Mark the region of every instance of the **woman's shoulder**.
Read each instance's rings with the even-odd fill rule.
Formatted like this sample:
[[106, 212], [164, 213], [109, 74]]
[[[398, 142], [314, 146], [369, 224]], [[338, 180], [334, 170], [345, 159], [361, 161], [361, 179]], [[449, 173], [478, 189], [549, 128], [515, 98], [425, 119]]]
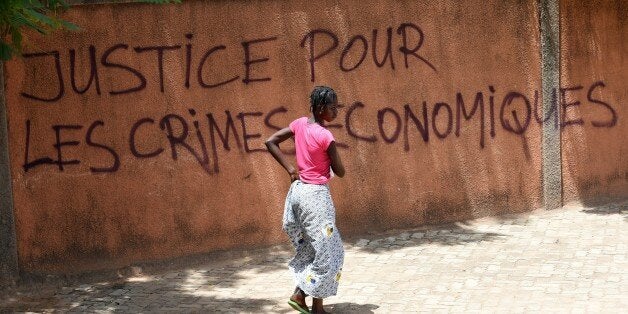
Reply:
[[321, 127], [321, 130], [319, 132], [320, 136], [327, 138], [331, 138], [333, 141], [333, 134], [329, 129], [325, 127]]
[[[334, 140], [334, 138], [333, 134], [327, 127], [316, 124], [316, 126], [311, 130], [314, 132], [310, 133], [320, 141], [327, 143]], [[327, 147], [327, 144], [323, 145]]]
[[301, 117], [292, 121], [289, 125], [290, 129], [294, 132], [296, 128], [298, 128], [308, 123], [307, 122], [308, 117]]

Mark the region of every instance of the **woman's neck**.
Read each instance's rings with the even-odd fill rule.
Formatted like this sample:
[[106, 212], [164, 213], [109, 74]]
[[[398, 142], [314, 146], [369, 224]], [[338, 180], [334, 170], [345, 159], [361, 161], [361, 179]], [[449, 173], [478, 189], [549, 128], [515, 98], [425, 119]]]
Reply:
[[321, 118], [316, 119], [318, 118], [316, 116], [312, 115], [308, 120], [309, 123], [316, 123], [322, 126], [324, 126], [324, 120]]

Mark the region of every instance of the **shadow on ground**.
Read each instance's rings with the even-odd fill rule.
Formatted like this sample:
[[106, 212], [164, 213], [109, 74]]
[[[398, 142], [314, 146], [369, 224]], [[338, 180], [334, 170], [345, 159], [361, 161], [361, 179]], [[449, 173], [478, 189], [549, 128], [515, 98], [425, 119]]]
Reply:
[[[126, 312], [195, 312], [202, 311], [235, 313], [240, 312], [288, 313], [293, 311], [284, 303], [276, 300], [241, 296], [246, 292], [238, 291], [238, 296], [218, 293], [222, 289], [241, 287], [253, 275], [287, 269], [287, 264], [293, 253], [288, 244], [271, 248], [224, 252], [152, 263], [145, 263], [138, 267], [129, 267], [140, 271], [123, 271], [116, 279], [98, 280], [77, 277], [71, 282], [67, 281], [39, 289], [26, 285], [5, 296], [0, 297], [0, 311], [69, 312], [121, 311]], [[353, 248], [370, 253], [384, 253], [403, 248], [434, 244], [446, 246], [462, 245], [487, 241], [502, 241], [507, 235], [478, 231], [469, 221], [450, 224], [378, 233], [345, 242], [345, 248]], [[380, 306], [372, 304], [338, 303], [327, 305], [329, 310], [336, 313], [371, 313]], [[502, 223], [521, 225], [527, 221], [524, 216], [496, 217]]]
[[379, 308], [379, 306], [372, 304], [364, 304], [348, 303], [347, 302], [343, 303], [329, 304], [325, 306], [328, 310], [334, 313], [346, 313], [365, 314], [374, 313], [373, 309], [374, 310]]
[[[65, 282], [39, 289], [32, 286], [25, 285], [6, 296], [0, 297], [0, 312], [19, 312], [23, 311], [42, 312], [94, 312], [98, 311], [147, 312], [195, 312], [202, 311], [235, 313], [246, 312], [288, 313], [293, 311], [284, 303], [276, 300], [241, 296], [246, 292], [238, 291], [239, 296], [217, 293], [222, 289], [240, 287], [251, 276], [279, 270], [287, 270], [286, 265], [292, 255], [292, 250], [287, 244], [266, 249], [218, 253], [219, 258], [209, 258], [203, 257], [178, 259], [154, 264], [146, 263], [133, 275], [133, 271], [114, 279], [95, 281], [78, 278], [73, 282]], [[399, 230], [376, 234], [361, 239], [356, 243], [347, 242], [344, 247], [355, 247], [371, 253], [385, 252], [401, 248], [436, 243], [443, 245], [464, 245], [470, 243], [486, 241], [496, 241], [504, 237], [502, 234], [476, 231], [466, 222], [408, 230]], [[338, 303], [327, 305], [329, 310], [336, 313], [371, 313], [380, 306], [372, 304]]]
[[[159, 313], [163, 312], [178, 313], [200, 312], [223, 313], [257, 312], [276, 313], [287, 313], [292, 311], [284, 307], [280, 308], [276, 301], [266, 299], [242, 298], [192, 297], [185, 294], [172, 291], [162, 292], [157, 291], [153, 297], [145, 298], [142, 294], [141, 298], [150, 300], [147, 304], [134, 300], [139, 297], [131, 293], [121, 298], [112, 297], [108, 294], [111, 290], [99, 289], [81, 295], [82, 300], [67, 303], [60, 301], [50, 302], [50, 296], [46, 299], [31, 299], [29, 303], [22, 300], [15, 306], [7, 305], [0, 307], [0, 312], [38, 312], [45, 313], [60, 312], [65, 313], [124, 312], [133, 313], [142, 312], [147, 313], [154, 312]], [[133, 290], [146, 288], [135, 284], [127, 287]]]
[[0, 298], [0, 313], [9, 312], [95, 312], [99, 311], [144, 312], [206, 312], [227, 313], [250, 312], [284, 313], [291, 312], [287, 305], [274, 300], [251, 297], [227, 297], [217, 296], [216, 290], [234, 287], [255, 274], [286, 268], [289, 252], [281, 247], [273, 251], [269, 249], [226, 254], [229, 258], [207, 260], [201, 257], [188, 261], [184, 268], [168, 267], [146, 264], [144, 272], [132, 274], [117, 279], [81, 284], [86, 281], [30, 284], [25, 284], [10, 291], [5, 291]]
[[[409, 247], [413, 247], [428, 244], [436, 244], [446, 246], [463, 245], [471, 243], [490, 241], [502, 241], [507, 236], [499, 233], [485, 232], [478, 231], [473, 229], [470, 223], [464, 222], [458, 222], [456, 223], [412, 229], [390, 231], [383, 234], [368, 235], [349, 239], [346, 244], [361, 251], [372, 253], [386, 252]], [[518, 220], [504, 218], [514, 224], [522, 223]]]
[[623, 215], [625, 221], [628, 222], [628, 201], [621, 203], [609, 204], [598, 206], [582, 210], [582, 212], [590, 214], [603, 215]]

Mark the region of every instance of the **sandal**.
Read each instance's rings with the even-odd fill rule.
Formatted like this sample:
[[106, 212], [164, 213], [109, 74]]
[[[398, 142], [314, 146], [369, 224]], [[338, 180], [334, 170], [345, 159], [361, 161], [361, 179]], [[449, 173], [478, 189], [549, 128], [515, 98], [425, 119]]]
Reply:
[[304, 304], [302, 305], [292, 299], [291, 298], [288, 302], [289, 305], [294, 309], [303, 314], [310, 314], [310, 312], [307, 306], [307, 305]]

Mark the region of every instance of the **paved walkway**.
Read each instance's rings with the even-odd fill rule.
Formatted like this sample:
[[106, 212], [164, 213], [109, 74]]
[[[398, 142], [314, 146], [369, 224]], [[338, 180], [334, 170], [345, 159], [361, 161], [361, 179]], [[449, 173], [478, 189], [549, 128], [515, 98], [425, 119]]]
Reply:
[[[516, 216], [488, 218], [442, 226], [378, 234], [345, 243], [346, 260], [338, 296], [327, 299], [327, 310], [336, 313], [408, 313], [421, 312], [490, 313], [495, 312], [508, 313], [539, 312], [582, 313], [586, 312], [613, 313], [628, 312], [628, 202], [619, 204], [590, 208], [572, 206], [552, 211], [538, 211]], [[296, 313], [286, 303], [294, 285], [285, 265], [292, 254], [285, 246], [269, 249], [227, 254], [178, 269], [163, 269], [156, 271], [129, 269], [130, 277], [116, 281], [34, 289], [22, 287], [0, 298], [0, 311], [71, 312], [161, 312]]]

